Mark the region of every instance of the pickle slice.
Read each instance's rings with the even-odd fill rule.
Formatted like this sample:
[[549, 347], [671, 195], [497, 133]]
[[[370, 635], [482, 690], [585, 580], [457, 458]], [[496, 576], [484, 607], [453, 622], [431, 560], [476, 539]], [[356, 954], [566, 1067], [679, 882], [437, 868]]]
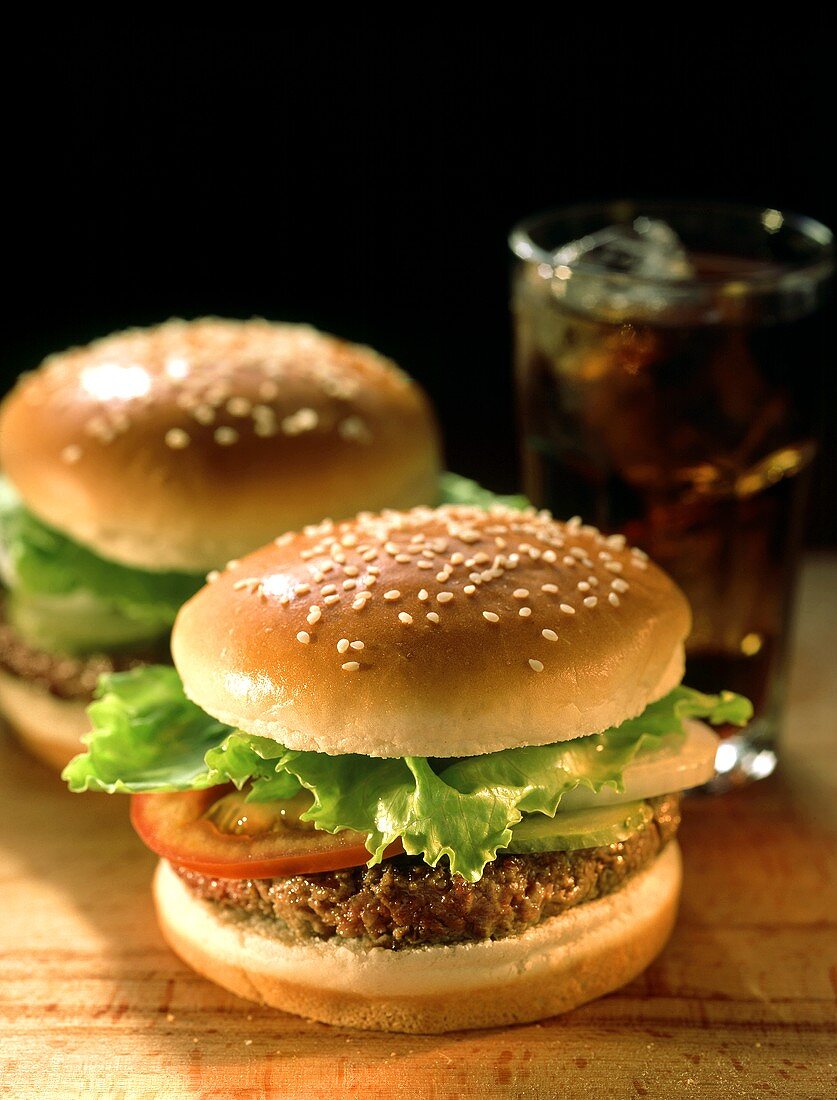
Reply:
[[540, 813], [527, 814], [512, 830], [512, 838], [506, 851], [519, 854], [553, 851], [566, 851], [605, 846], [625, 840], [646, 826], [654, 817], [648, 802], [635, 801], [576, 811], [559, 812], [552, 818]]

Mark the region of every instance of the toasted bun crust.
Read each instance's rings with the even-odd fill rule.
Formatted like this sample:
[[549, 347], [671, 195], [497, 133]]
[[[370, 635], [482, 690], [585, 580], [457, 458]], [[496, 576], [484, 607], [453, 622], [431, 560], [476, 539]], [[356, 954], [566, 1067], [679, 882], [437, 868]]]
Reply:
[[126, 331], [52, 357], [38, 370], [23, 378], [5, 401], [0, 414], [0, 464], [29, 507], [37, 516], [108, 558], [146, 569], [198, 571], [218, 566], [281, 533], [325, 516], [348, 517], [362, 508], [406, 507], [435, 500], [439, 460], [438, 436], [430, 406], [421, 388], [389, 361], [373, 351], [298, 325], [206, 319]]
[[174, 951], [195, 970], [242, 997], [320, 1021], [345, 1027], [404, 1032], [430, 1033], [522, 1023], [562, 1013], [620, 987], [643, 971], [664, 947], [675, 921], [682, 876], [679, 849], [672, 841], [653, 864], [629, 881], [622, 890], [547, 920], [518, 936], [469, 944], [387, 950], [334, 939], [302, 943], [283, 940], [277, 927], [229, 916], [191, 893], [166, 863], [159, 864], [154, 881], [154, 894], [161, 931]]
[[503, 508], [448, 507], [360, 517], [338, 525], [325, 524], [283, 537], [224, 571], [181, 608], [172, 637], [173, 656], [189, 697], [219, 720], [294, 748], [334, 754], [453, 756], [480, 754], [516, 746], [547, 744], [600, 731], [636, 715], [679, 682], [683, 669], [683, 641], [691, 625], [687, 601], [671, 580], [619, 537], [605, 538], [596, 529]]
[[81, 736], [89, 731], [90, 724], [84, 703], [56, 698], [41, 687], [0, 670], [0, 710], [20, 740], [32, 754], [51, 767], [61, 770], [77, 754], [83, 750]]

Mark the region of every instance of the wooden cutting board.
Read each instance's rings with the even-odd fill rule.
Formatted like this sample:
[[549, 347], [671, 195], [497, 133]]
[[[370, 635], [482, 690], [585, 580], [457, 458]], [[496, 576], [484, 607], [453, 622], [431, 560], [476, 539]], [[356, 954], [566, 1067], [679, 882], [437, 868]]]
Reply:
[[167, 950], [155, 928], [148, 887], [154, 860], [133, 835], [122, 798], [68, 794], [57, 778], [32, 761], [6, 736], [0, 736], [0, 1057], [3, 1094], [16, 1098], [57, 1097], [137, 1098], [196, 1096], [249, 1100], [256, 1097], [361, 1098], [558, 1097], [832, 1097], [837, 1095], [835, 1000], [837, 986], [837, 877], [833, 825], [837, 712], [834, 653], [837, 636], [837, 560], [814, 559], [805, 575], [783, 774], [723, 798], [689, 800], [682, 832], [686, 878], [679, 925], [663, 957], [628, 988], [558, 1019], [513, 1028], [427, 1037], [360, 1033], [314, 1024], [239, 1000], [194, 975]]

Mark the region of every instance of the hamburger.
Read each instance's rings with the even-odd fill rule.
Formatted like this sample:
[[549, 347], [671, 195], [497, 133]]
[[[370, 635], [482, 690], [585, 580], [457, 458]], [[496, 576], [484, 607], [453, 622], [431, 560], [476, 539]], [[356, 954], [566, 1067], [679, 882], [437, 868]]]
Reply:
[[[206, 572], [257, 547], [275, 535], [330, 515], [346, 517], [362, 508], [405, 507], [439, 500], [439, 438], [431, 409], [423, 390], [393, 363], [372, 351], [298, 325], [206, 319], [127, 331], [54, 356], [19, 382], [0, 409], [0, 571], [6, 590], [0, 622], [0, 703], [13, 727], [38, 755], [62, 766], [79, 750], [79, 737], [87, 728], [85, 710], [99, 675], [168, 659], [168, 636], [179, 606], [204, 584]], [[452, 479], [450, 491], [468, 494], [469, 484]]]
[[222, 571], [180, 610], [171, 640], [175, 668], [148, 668], [106, 676], [91, 708], [87, 749], [63, 773], [73, 791], [131, 792], [133, 826], [160, 858], [153, 889], [162, 932], [174, 950], [197, 971], [241, 996], [339, 1026], [423, 1032], [512, 1024], [556, 1014], [613, 990], [641, 972], [664, 946], [675, 918], [681, 879], [677, 834], [680, 792], [712, 777], [717, 738], [705, 723], [745, 723], [750, 705], [738, 695], [704, 695], [681, 685], [690, 611], [680, 590], [643, 553], [574, 520], [564, 524], [533, 510], [447, 506], [370, 514], [285, 535]]

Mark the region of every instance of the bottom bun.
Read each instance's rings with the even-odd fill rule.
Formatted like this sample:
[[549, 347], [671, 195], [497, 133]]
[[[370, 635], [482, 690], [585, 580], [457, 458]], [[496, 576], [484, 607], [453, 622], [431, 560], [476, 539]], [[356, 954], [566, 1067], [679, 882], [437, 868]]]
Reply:
[[403, 1032], [428, 1033], [529, 1022], [564, 1012], [615, 989], [637, 976], [662, 950], [674, 925], [682, 877], [679, 848], [672, 841], [654, 862], [615, 893], [546, 920], [522, 934], [495, 941], [389, 950], [342, 939], [299, 941], [284, 937], [276, 924], [218, 908], [192, 894], [167, 863], [161, 861], [154, 879], [154, 893], [160, 927], [170, 946], [195, 970], [240, 996], [319, 1021], [346, 1027]]
[[80, 739], [91, 728], [86, 712], [87, 703], [57, 698], [36, 683], [30, 682], [0, 670], [0, 707], [8, 722], [23, 744], [37, 757], [51, 767], [61, 769], [84, 747]]

